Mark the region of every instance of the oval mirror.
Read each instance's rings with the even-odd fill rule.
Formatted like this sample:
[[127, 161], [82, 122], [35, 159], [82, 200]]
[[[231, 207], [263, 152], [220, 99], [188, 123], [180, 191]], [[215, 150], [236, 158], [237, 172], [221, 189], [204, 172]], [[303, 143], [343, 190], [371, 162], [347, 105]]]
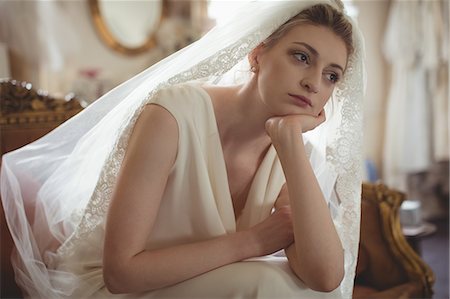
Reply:
[[165, 14], [166, 8], [166, 0], [121, 0], [117, 1], [105, 0], [89, 0], [89, 4], [95, 26], [102, 40], [113, 49], [122, 53], [130, 55], [140, 54], [155, 46], [155, 33], [159, 25]]

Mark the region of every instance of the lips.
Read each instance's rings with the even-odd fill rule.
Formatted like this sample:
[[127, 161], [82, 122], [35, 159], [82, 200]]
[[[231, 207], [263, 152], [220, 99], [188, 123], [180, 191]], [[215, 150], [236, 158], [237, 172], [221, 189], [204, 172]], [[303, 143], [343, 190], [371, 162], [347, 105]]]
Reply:
[[303, 107], [308, 106], [312, 107], [312, 103], [310, 99], [306, 97], [300, 95], [290, 94], [289, 92], [289, 96], [290, 96], [295, 99], [297, 104]]

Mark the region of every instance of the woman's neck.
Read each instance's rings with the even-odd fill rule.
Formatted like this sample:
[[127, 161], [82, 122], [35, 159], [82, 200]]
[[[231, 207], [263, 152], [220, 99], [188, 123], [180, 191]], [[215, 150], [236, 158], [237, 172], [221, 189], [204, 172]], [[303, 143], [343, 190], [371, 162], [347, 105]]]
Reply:
[[267, 147], [270, 143], [270, 139], [265, 130], [265, 122], [270, 116], [264, 108], [264, 105], [259, 98], [256, 88], [250, 83], [244, 85], [224, 87], [205, 87], [206, 91], [210, 94], [215, 112], [216, 120], [218, 125], [222, 143], [224, 150], [229, 147], [244, 146], [251, 145]]

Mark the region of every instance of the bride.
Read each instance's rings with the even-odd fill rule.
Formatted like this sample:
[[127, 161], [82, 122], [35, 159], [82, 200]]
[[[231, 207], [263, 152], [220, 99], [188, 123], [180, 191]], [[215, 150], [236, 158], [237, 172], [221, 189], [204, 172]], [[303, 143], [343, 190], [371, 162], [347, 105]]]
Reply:
[[111, 297], [268, 298], [351, 297], [358, 248], [361, 146], [361, 105], [363, 89], [362, 39], [355, 25], [344, 13], [340, 1], [321, 1], [251, 2], [227, 23], [212, 30], [200, 40], [146, 70], [101, 98], [86, 110], [40, 140], [4, 156], [1, 177], [2, 199], [8, 223], [17, 249], [13, 259], [18, 283], [27, 296], [51, 298]]

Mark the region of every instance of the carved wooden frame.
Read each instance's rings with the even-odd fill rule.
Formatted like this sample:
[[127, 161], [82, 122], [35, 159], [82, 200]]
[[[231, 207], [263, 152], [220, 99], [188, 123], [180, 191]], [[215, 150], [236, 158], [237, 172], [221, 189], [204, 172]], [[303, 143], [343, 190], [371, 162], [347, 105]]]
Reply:
[[[94, 24], [97, 32], [102, 40], [107, 45], [114, 50], [126, 55], [135, 55], [143, 53], [152, 48], [156, 46], [156, 41], [154, 33], [149, 36], [146, 42], [140, 46], [136, 47], [129, 47], [122, 44], [118, 40], [112, 33], [108, 27], [101, 14], [99, 5], [98, 0], [88, 0], [89, 6]], [[158, 27], [167, 16], [168, 10], [168, 0], [162, 0], [162, 14], [160, 19], [157, 24]]]
[[433, 285], [435, 281], [435, 277], [433, 272], [430, 268], [413, 249], [406, 240], [401, 227], [399, 213], [399, 209], [406, 196], [404, 193], [390, 189], [385, 184], [375, 184], [363, 183], [362, 194], [363, 200], [367, 200], [374, 201], [378, 206], [385, 240], [389, 243], [389, 248], [396, 259], [403, 267], [410, 281], [419, 282], [422, 286], [423, 294], [423, 298], [431, 298], [433, 293]]
[[61, 123], [78, 113], [83, 109], [80, 103], [76, 98], [74, 94], [69, 94], [62, 99], [51, 96], [47, 93], [40, 90], [35, 90], [31, 83], [23, 82], [15, 80], [0, 80], [0, 126], [2, 130], [35, 127], [37, 124], [40, 128], [47, 125], [55, 127], [55, 123]]

